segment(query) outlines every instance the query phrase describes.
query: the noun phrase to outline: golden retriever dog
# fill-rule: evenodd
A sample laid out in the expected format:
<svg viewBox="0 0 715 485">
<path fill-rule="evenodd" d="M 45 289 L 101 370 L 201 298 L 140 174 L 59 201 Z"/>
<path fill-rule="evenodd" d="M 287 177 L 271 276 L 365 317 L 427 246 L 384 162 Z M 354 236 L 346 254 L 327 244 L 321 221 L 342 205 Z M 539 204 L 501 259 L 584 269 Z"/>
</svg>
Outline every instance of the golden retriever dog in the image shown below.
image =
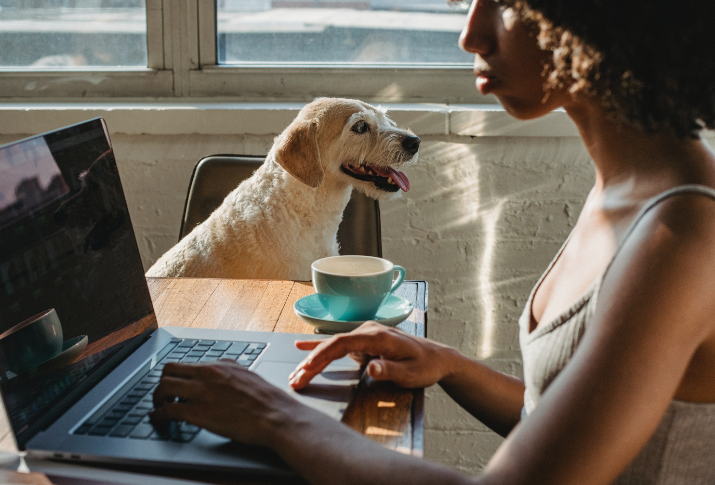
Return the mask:
<svg viewBox="0 0 715 485">
<path fill-rule="evenodd" d="M 159 259 L 147 272 L 147 276 L 287 279 L 310 281 L 310 267 L 313 260 L 338 254 L 337 229 L 354 187 L 375 199 L 391 198 L 409 189 L 409 179 L 398 169 L 417 160 L 420 139 L 408 130 L 398 128 L 386 115 L 386 110 L 357 100 L 333 98 L 319 98 L 303 108 L 293 122 L 277 137 L 265 161 L 257 171 L 228 195 L 220 207 L 207 219 Z"/>
</svg>

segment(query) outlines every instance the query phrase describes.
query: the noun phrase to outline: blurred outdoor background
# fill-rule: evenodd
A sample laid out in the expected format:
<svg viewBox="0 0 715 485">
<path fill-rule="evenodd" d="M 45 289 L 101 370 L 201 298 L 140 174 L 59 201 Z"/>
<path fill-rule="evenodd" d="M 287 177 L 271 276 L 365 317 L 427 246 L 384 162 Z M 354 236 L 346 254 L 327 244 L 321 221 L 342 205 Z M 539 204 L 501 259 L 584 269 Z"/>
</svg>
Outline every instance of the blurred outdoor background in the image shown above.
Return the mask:
<svg viewBox="0 0 715 485">
<path fill-rule="evenodd" d="M 459 50 L 455 45 L 466 15 L 466 2 L 448 2 L 444 0 L 336 0 L 324 1 L 302 0 L 217 0 L 217 56 L 220 64 L 314 64 L 367 64 L 396 66 L 434 64 L 471 64 L 471 56 Z M 0 0 L 0 67 L 38 68 L 105 67 L 147 67 L 145 0 Z"/>
</svg>

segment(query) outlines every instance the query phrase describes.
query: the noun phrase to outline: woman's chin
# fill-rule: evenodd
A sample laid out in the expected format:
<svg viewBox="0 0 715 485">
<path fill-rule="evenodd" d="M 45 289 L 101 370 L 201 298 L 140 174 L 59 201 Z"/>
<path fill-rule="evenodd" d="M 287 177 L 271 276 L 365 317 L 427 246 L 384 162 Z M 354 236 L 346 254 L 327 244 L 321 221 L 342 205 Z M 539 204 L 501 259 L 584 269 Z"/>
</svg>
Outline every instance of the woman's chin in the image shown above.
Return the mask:
<svg viewBox="0 0 715 485">
<path fill-rule="evenodd" d="M 507 113 L 519 120 L 532 120 L 544 116 L 560 106 L 557 105 L 552 105 L 552 103 L 542 103 L 541 99 L 537 101 L 530 101 L 507 99 L 497 96 L 500 103 Z"/>
</svg>

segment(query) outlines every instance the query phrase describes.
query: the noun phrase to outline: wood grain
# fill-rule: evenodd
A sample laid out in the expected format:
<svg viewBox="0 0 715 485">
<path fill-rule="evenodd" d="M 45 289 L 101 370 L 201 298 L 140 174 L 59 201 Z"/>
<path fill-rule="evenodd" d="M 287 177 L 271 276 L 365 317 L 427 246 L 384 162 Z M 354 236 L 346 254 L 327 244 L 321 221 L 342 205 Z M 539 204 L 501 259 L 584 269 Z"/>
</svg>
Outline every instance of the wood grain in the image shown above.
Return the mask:
<svg viewBox="0 0 715 485">
<path fill-rule="evenodd" d="M 413 391 L 400 388 L 390 382 L 377 382 L 368 377 L 361 385 L 355 398 L 350 404 L 346 410 L 342 421 L 357 431 L 387 447 L 406 454 L 413 454 L 412 423 L 412 406 L 414 398 Z"/>
<path fill-rule="evenodd" d="M 284 310 L 289 306 L 292 312 L 292 304 L 290 301 L 291 292 L 295 285 L 289 281 L 272 281 L 263 295 L 256 310 L 247 325 L 247 330 L 266 331 L 274 331 L 281 315 Z"/>
<path fill-rule="evenodd" d="M 314 333 L 314 328 L 299 318 L 295 313 L 293 309 L 294 303 L 299 299 L 309 295 L 315 293 L 311 282 L 295 282 L 285 305 L 277 323 L 274 331 L 288 333 L 299 333 L 310 334 Z"/>
<path fill-rule="evenodd" d="M 211 294 L 194 321 L 191 326 L 199 328 L 217 328 L 237 330 L 245 330 L 247 323 L 258 305 L 262 296 L 268 286 L 269 282 L 260 280 L 220 280 L 218 285 Z"/>
<path fill-rule="evenodd" d="M 46 475 L 39 473 L 23 473 L 7 470 L 0 470 L 0 483 L 11 485 L 18 484 L 45 485 L 53 485 Z"/>
<path fill-rule="evenodd" d="M 190 279 L 178 278 L 170 281 L 160 294 L 157 300 L 152 299 L 159 326 L 179 326 L 190 327 L 195 319 L 202 309 L 211 295 L 219 285 L 222 280 L 216 279 Z"/>
<path fill-rule="evenodd" d="M 148 278 L 147 281 L 148 287 L 154 303 L 156 306 L 156 303 L 163 292 L 170 284 L 174 280 L 171 278 Z"/>
</svg>

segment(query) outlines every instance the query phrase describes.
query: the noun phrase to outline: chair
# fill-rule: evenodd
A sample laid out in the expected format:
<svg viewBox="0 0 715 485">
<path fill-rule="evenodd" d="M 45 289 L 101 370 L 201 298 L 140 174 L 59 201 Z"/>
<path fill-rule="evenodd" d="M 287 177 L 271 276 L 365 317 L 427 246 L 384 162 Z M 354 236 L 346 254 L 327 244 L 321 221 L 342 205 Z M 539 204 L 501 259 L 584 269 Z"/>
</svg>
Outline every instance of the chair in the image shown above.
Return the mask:
<svg viewBox="0 0 715 485">
<path fill-rule="evenodd" d="M 221 204 L 225 197 L 243 181 L 251 176 L 257 170 L 266 158 L 261 156 L 229 155 L 211 155 L 200 160 L 193 171 L 185 203 L 179 241 L 198 225 L 209 217 L 212 212 Z M 343 214 L 343 219 L 338 229 L 337 237 L 340 247 L 340 254 L 344 255 L 355 254 L 382 257 L 381 228 L 379 202 L 355 190 Z"/>
</svg>

